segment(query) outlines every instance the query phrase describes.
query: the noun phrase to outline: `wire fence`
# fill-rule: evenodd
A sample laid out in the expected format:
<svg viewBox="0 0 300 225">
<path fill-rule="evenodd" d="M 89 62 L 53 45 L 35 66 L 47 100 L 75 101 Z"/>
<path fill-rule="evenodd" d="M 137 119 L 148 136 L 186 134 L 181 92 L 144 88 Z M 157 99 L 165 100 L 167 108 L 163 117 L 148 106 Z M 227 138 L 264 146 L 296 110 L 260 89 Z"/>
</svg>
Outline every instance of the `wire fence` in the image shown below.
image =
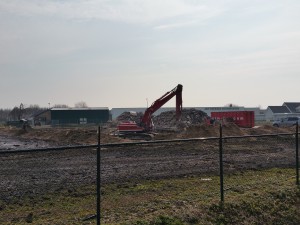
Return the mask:
<svg viewBox="0 0 300 225">
<path fill-rule="evenodd" d="M 239 171 L 263 169 L 278 167 L 283 168 L 295 168 L 295 183 L 299 186 L 299 155 L 298 150 L 299 134 L 297 126 L 295 133 L 266 134 L 258 135 L 236 136 L 223 137 L 222 132 L 222 126 L 220 126 L 220 137 L 166 140 L 103 144 L 101 142 L 100 127 L 98 128 L 97 143 L 93 145 L 22 149 L 0 151 L 0 196 L 2 201 L 8 202 L 17 198 L 32 197 L 46 193 L 52 193 L 64 189 L 69 190 L 75 187 L 86 185 L 96 185 L 97 200 L 95 204 L 95 218 L 100 225 L 101 203 L 101 186 L 111 183 L 123 183 L 134 180 L 143 180 L 160 179 L 174 177 L 182 177 L 193 175 L 213 174 L 220 176 L 220 202 L 224 202 L 226 197 L 224 191 L 228 186 L 223 175 Z"/>
</svg>

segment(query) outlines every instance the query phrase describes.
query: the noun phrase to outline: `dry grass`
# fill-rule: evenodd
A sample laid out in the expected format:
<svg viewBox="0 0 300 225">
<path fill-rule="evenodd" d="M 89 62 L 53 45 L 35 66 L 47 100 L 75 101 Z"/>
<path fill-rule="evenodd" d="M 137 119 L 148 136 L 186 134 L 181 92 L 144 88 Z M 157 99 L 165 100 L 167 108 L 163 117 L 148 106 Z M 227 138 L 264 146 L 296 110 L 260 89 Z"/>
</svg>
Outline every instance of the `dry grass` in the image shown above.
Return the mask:
<svg viewBox="0 0 300 225">
<path fill-rule="evenodd" d="M 294 169 L 272 169 L 263 171 L 251 171 L 225 176 L 225 201 L 224 205 L 219 205 L 219 177 L 210 176 L 189 177 L 177 179 L 156 180 L 107 185 L 101 188 L 102 196 L 101 210 L 102 214 L 102 224 L 134 224 L 138 225 L 181 224 L 243 224 L 247 225 L 254 224 L 300 224 L 300 191 L 295 184 Z M 0 224 L 25 224 L 29 222 L 33 224 L 95 224 L 95 220 L 82 221 L 84 217 L 95 214 L 96 209 L 95 186 L 89 186 L 76 189 L 61 190 L 56 192 L 30 198 L 16 199 L 10 202 L 0 202 Z"/>
</svg>

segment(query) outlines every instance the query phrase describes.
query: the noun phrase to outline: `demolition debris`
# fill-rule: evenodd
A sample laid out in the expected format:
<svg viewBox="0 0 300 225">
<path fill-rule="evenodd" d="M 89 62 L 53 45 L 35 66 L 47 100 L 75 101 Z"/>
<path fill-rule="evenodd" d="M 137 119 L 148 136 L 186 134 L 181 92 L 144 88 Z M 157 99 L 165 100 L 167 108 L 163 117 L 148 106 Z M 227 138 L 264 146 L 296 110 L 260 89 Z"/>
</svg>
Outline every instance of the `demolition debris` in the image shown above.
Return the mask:
<svg viewBox="0 0 300 225">
<path fill-rule="evenodd" d="M 153 116 L 152 120 L 156 129 L 172 128 L 177 128 L 190 127 L 188 126 L 203 124 L 209 118 L 207 114 L 204 112 L 200 110 L 194 109 L 196 108 L 193 108 L 189 109 L 183 109 L 181 115 L 181 117 L 179 121 L 176 120 L 176 112 L 175 110 L 163 112 L 157 116 Z M 130 112 L 124 112 L 115 120 L 120 121 L 131 121 L 135 122 L 139 124 L 143 115 L 143 113 L 139 112 L 140 113 Z"/>
</svg>

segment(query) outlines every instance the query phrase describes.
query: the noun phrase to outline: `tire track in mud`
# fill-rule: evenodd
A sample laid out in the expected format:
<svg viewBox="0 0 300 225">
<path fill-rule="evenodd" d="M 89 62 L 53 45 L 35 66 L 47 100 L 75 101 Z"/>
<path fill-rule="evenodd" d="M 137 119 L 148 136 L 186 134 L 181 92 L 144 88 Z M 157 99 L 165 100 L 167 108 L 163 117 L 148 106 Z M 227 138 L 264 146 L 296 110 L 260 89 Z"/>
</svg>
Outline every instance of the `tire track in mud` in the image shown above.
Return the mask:
<svg viewBox="0 0 300 225">
<path fill-rule="evenodd" d="M 219 168 L 218 144 L 216 141 L 212 142 L 201 142 L 177 143 L 158 145 L 105 148 L 101 149 L 101 181 L 104 183 L 122 183 L 134 180 L 135 181 L 178 177 L 191 176 L 191 175 L 200 176 L 210 174 L 218 174 Z M 56 152 L 39 152 L 13 155 L 0 155 L 0 195 L 1 199 L 8 200 L 20 196 L 41 194 L 47 192 L 53 192 L 63 189 L 71 189 L 79 186 L 86 185 L 95 184 L 96 180 L 96 149 L 76 149 Z M 249 169 L 259 169 L 275 167 L 291 167 L 294 163 L 294 150 L 291 144 L 283 147 L 274 147 L 274 142 L 270 140 L 270 144 L 255 142 L 250 143 L 239 141 L 224 144 L 224 170 L 225 174 L 231 172 Z"/>
</svg>

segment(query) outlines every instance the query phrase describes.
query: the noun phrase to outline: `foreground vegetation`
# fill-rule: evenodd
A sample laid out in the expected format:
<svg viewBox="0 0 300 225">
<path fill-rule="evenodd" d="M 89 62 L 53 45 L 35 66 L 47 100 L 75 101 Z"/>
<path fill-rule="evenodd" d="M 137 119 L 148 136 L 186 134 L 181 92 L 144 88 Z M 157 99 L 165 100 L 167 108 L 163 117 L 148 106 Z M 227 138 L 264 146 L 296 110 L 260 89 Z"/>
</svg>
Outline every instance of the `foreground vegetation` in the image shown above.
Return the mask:
<svg viewBox="0 0 300 225">
<path fill-rule="evenodd" d="M 102 196 L 101 210 L 102 216 L 102 224 L 164 225 L 203 224 L 276 224 L 300 224 L 300 189 L 295 184 L 295 169 L 270 169 L 272 170 L 242 172 L 225 176 L 225 204 L 219 204 L 219 178 L 215 176 L 208 176 L 190 177 L 174 179 L 156 180 L 105 185 L 101 190 Z M 13 199 L 7 202 L 0 201 L 0 224 L 97 224 L 93 218 L 96 208 L 95 186 L 86 186 L 78 188 L 63 190 L 59 190 L 55 193 L 38 196 L 28 196 L 21 199 Z"/>
</svg>

